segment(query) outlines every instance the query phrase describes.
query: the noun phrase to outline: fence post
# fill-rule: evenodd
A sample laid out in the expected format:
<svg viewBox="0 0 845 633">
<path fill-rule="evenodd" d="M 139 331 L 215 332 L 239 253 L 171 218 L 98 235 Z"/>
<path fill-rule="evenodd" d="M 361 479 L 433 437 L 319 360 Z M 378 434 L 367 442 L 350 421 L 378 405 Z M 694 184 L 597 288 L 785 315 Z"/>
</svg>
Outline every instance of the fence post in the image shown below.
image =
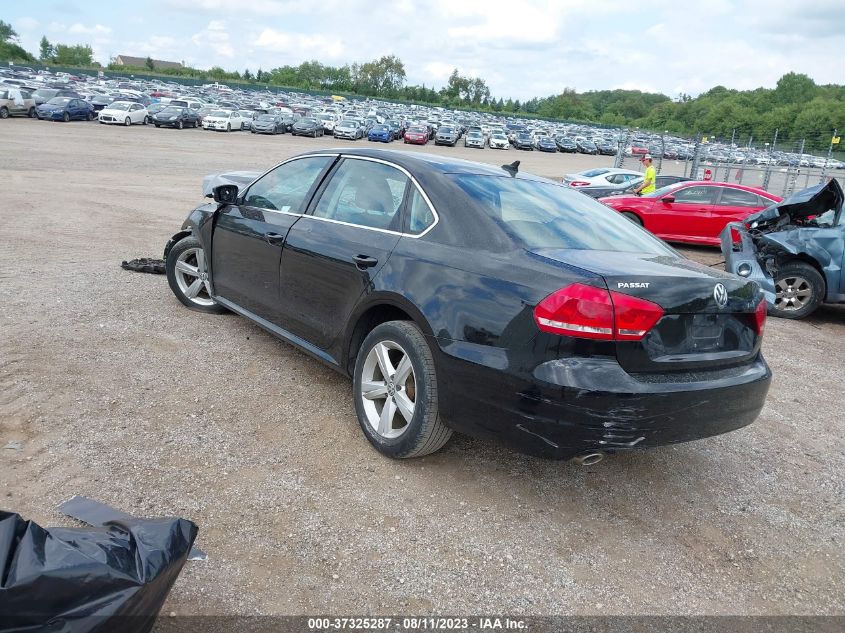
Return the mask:
<svg viewBox="0 0 845 633">
<path fill-rule="evenodd" d="M 768 190 L 772 169 L 771 161 L 776 144 L 779 130 L 776 128 L 773 141 L 769 149 L 767 163 L 763 181 L 762 186 L 763 189 Z"/>
<path fill-rule="evenodd" d="M 798 166 L 794 168 L 791 165 L 789 168 L 784 190 L 784 198 L 790 195 L 794 192 L 800 173 L 800 156 L 803 155 L 805 143 L 805 139 L 802 139 L 799 148 L 799 162 Z"/>
<path fill-rule="evenodd" d="M 835 139 L 837 141 L 837 129 L 834 129 L 829 146 L 828 152 L 825 161 L 820 178 L 819 184 L 824 183 L 826 177 L 829 164 L 830 160 L 832 156 L 832 151 Z"/>
<path fill-rule="evenodd" d="M 626 131 L 624 141 L 618 141 L 618 149 L 614 161 L 613 168 L 621 168 L 623 164 L 625 156 L 625 152 L 626 148 L 630 145 L 632 137 L 632 133 L 630 129 Z"/>
<path fill-rule="evenodd" d="M 659 174 L 662 170 L 662 165 L 663 159 L 665 152 L 665 137 L 666 131 L 661 136 L 661 153 L 659 158 L 657 167 L 656 172 Z"/>
<path fill-rule="evenodd" d="M 694 180 L 697 179 L 697 175 L 699 167 L 701 150 L 701 140 L 702 136 L 699 132 L 696 136 L 695 147 L 694 145 L 693 154 L 689 172 L 688 177 Z"/>
</svg>

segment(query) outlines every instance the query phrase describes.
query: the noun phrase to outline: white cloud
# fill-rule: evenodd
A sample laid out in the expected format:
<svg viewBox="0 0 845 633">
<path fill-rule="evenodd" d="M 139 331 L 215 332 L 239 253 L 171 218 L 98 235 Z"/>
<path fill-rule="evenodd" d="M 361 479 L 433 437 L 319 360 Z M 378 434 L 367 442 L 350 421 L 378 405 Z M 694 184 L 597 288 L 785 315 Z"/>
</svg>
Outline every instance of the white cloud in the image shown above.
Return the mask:
<svg viewBox="0 0 845 633">
<path fill-rule="evenodd" d="M 34 18 L 28 16 L 24 16 L 16 19 L 14 25 L 16 30 L 23 31 L 27 31 L 35 29 L 40 25 L 40 22 Z"/>
<path fill-rule="evenodd" d="M 193 35 L 191 39 L 194 45 L 200 49 L 198 52 L 200 55 L 205 54 L 213 60 L 215 56 L 221 56 L 230 60 L 235 57 L 235 51 L 225 22 L 221 20 L 211 20 L 205 29 Z M 211 62 L 209 66 L 217 62 Z M 209 51 L 213 55 L 208 55 Z"/>
<path fill-rule="evenodd" d="M 83 35 L 97 35 L 99 36 L 106 35 L 112 32 L 112 28 L 99 24 L 90 27 L 79 23 L 75 23 L 67 29 L 68 34 Z"/>
<path fill-rule="evenodd" d="M 315 55 L 319 58 L 338 59 L 345 51 L 343 41 L 333 36 L 326 36 L 319 34 L 310 35 L 282 32 L 271 28 L 267 28 L 262 31 L 254 42 L 255 47 L 269 51 L 289 54 L 294 60 L 304 61 Z"/>
</svg>

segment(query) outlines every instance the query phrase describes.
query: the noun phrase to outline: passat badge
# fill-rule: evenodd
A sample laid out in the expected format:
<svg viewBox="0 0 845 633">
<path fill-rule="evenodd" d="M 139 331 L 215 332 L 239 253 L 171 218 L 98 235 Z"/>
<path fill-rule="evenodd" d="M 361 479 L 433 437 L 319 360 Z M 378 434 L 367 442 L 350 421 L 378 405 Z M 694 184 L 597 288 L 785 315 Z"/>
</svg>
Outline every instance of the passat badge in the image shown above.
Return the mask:
<svg viewBox="0 0 845 633">
<path fill-rule="evenodd" d="M 727 305 L 728 301 L 728 292 L 726 288 L 723 284 L 719 283 L 715 286 L 713 295 L 717 305 L 721 308 L 723 308 Z"/>
</svg>

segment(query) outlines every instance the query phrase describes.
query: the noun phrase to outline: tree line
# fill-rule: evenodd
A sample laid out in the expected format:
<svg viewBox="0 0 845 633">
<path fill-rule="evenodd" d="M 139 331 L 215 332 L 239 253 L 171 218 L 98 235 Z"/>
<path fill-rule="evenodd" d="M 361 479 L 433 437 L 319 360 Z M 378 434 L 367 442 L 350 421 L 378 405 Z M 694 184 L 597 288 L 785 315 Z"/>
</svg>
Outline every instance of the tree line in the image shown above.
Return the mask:
<svg viewBox="0 0 845 633">
<path fill-rule="evenodd" d="M 689 136 L 699 134 L 726 139 L 734 138 L 738 144 L 770 142 L 777 136 L 780 148 L 807 138 L 807 149 L 826 148 L 834 130 L 845 131 L 845 85 L 818 85 L 807 75 L 790 72 L 782 76 L 774 89 L 760 88 L 742 91 L 717 86 L 695 98 L 682 94 L 673 99 L 666 95 L 635 90 L 606 90 L 581 92 L 567 86 L 559 94 L 523 101 L 493 96 L 484 78 L 464 76 L 455 68 L 441 89 L 423 85 L 407 85 L 404 62 L 390 54 L 368 62 L 331 66 L 315 60 L 263 70 L 228 71 L 217 66 L 204 70 L 187 67 L 158 69 L 148 57 L 145 65 L 136 69 L 111 63 L 107 68 L 112 71 L 150 73 L 204 80 L 239 82 L 263 86 L 328 92 L 400 100 L 424 104 L 604 125 L 632 127 Z M 38 60 L 43 63 L 86 68 L 97 67 L 91 46 L 54 44 L 42 36 Z M 9 24 L 0 21 L 0 59 L 34 63 L 37 59 L 19 46 L 17 34 Z"/>
</svg>

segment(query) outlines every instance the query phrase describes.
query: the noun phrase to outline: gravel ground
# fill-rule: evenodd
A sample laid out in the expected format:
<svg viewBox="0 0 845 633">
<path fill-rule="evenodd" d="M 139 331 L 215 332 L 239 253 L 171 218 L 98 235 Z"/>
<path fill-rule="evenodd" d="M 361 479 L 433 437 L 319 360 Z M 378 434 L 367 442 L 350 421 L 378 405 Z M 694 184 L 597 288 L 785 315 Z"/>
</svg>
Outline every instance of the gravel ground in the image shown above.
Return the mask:
<svg viewBox="0 0 845 633">
<path fill-rule="evenodd" d="M 775 376 L 767 405 L 756 424 L 725 436 L 674 447 L 617 455 L 592 468 L 530 458 L 486 442 L 458 436 L 437 455 L 406 462 L 389 461 L 372 450 L 357 427 L 349 381 L 237 316 L 203 316 L 183 308 L 172 295 L 164 277 L 122 271 L 119 261 L 139 256 L 160 257 L 162 247 L 199 199 L 201 177 L 216 170 L 264 168 L 303 149 L 343 144 L 331 139 L 300 139 L 206 132 L 3 120 L 4 209 L 0 217 L 0 445 L 20 440 L 23 449 L 0 449 L 0 491 L 5 507 L 47 525 L 74 523 L 55 512 L 57 504 L 75 494 L 87 495 L 137 515 L 179 515 L 196 521 L 209 560 L 187 564 L 164 609 L 182 614 L 428 613 L 609 614 L 842 614 L 845 588 L 845 452 L 841 385 L 845 379 L 845 308 L 825 306 L 807 322 L 769 320 L 764 350 Z M 498 163 L 521 159 L 525 170 L 548 176 L 611 162 L 611 158 L 429 147 L 425 150 Z M 684 249 L 689 256 L 711 264 L 721 260 L 714 249 Z"/>
</svg>

